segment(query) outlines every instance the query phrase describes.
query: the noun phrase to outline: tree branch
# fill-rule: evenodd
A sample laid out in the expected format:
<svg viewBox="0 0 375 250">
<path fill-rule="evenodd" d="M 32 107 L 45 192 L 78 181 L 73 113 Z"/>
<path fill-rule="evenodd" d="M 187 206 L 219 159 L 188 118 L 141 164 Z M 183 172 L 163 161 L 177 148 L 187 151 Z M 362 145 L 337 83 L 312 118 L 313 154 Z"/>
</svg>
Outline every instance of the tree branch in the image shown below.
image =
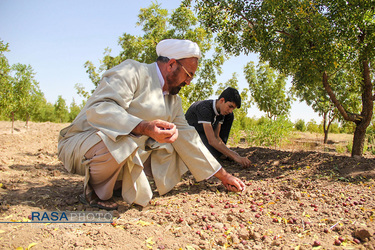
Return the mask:
<svg viewBox="0 0 375 250">
<path fill-rule="evenodd" d="M 337 99 L 330 86 L 328 83 L 328 78 L 327 73 L 328 72 L 324 71 L 323 76 L 323 85 L 329 96 L 331 100 L 334 104 L 345 120 L 354 122 L 357 124 L 361 122 L 363 117 L 357 114 L 355 114 L 348 112 L 345 110 Z"/>
<path fill-rule="evenodd" d="M 293 35 L 290 34 L 282 30 L 276 30 L 276 32 L 287 35 L 288 37 L 293 38 Z"/>
<path fill-rule="evenodd" d="M 253 29 L 254 27 L 254 23 L 246 18 L 246 16 L 241 12 L 239 12 L 239 15 L 247 22 L 250 29 Z"/>
</svg>

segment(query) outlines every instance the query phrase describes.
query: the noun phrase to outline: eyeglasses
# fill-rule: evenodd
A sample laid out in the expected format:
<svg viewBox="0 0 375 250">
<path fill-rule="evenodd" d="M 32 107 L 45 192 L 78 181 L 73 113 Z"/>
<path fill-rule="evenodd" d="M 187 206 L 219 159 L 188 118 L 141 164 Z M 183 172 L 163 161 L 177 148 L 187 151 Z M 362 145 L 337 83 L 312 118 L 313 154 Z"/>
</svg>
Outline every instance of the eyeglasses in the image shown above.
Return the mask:
<svg viewBox="0 0 375 250">
<path fill-rule="evenodd" d="M 193 77 L 186 69 L 180 62 L 176 60 L 177 63 L 182 67 L 186 74 L 187 74 L 188 78 L 187 80 L 192 80 Z"/>
</svg>

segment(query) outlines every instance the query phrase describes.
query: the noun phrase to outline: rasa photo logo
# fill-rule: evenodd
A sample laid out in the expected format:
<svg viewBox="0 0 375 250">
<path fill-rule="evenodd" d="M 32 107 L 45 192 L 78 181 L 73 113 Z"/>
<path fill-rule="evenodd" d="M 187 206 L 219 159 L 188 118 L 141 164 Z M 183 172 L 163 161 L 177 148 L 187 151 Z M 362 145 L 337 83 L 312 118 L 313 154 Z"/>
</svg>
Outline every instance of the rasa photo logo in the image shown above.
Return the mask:
<svg viewBox="0 0 375 250">
<path fill-rule="evenodd" d="M 39 212 L 31 212 L 31 215 L 29 217 L 32 223 L 113 223 L 113 212 L 107 211 L 43 211 Z"/>
</svg>

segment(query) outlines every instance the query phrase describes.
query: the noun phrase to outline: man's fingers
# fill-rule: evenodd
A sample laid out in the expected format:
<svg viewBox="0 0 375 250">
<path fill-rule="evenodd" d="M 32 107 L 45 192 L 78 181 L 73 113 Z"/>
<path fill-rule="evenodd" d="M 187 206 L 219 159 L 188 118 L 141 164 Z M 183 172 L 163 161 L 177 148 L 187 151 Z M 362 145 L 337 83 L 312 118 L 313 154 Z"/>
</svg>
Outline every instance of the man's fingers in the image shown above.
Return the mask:
<svg viewBox="0 0 375 250">
<path fill-rule="evenodd" d="M 156 125 L 159 129 L 164 130 L 172 130 L 176 129 L 176 128 L 175 124 L 165 121 L 161 120 L 157 120 L 156 123 Z"/>
</svg>

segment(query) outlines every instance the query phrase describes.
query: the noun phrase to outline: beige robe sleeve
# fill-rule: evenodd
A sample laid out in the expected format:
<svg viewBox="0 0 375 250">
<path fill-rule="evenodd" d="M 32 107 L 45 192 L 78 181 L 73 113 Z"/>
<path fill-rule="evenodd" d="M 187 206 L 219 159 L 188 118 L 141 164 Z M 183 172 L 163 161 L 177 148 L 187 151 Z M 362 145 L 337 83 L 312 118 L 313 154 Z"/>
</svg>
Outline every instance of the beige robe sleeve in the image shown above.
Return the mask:
<svg viewBox="0 0 375 250">
<path fill-rule="evenodd" d="M 154 180 L 160 195 L 162 195 L 168 192 L 180 181 L 183 174 L 189 169 L 197 181 L 201 181 L 210 177 L 216 173 L 221 167 L 221 166 L 204 145 L 194 127 L 189 126 L 185 118 L 181 104 L 181 99 L 177 96 L 165 96 L 166 109 L 169 116 L 166 120 L 173 122 L 177 127 L 179 135 L 176 141 L 171 144 L 163 143 L 155 143 L 155 148 L 151 154 L 151 164 Z M 143 152 L 142 155 L 143 161 L 149 156 L 150 152 Z"/>
<path fill-rule="evenodd" d="M 177 114 L 173 122 L 177 127 L 179 132 L 179 136 L 177 140 L 172 144 L 178 154 L 186 165 L 197 181 L 201 181 L 210 177 L 216 173 L 221 167 L 220 163 L 216 160 L 208 150 L 201 140 L 199 136 L 194 127 L 190 126 L 187 122 L 183 111 L 181 103 L 178 106 Z M 181 101 L 180 97 L 178 101 Z"/>
</svg>

